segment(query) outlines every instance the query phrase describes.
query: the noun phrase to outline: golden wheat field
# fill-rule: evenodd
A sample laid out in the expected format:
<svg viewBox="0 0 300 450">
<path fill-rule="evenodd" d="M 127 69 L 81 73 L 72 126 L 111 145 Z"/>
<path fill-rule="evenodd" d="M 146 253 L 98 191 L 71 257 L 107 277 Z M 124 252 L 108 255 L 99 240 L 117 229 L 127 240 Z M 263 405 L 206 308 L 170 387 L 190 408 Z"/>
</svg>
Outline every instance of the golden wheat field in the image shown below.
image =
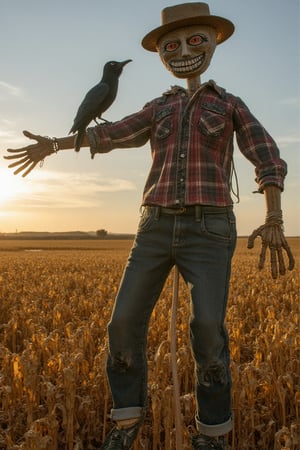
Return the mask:
<svg viewBox="0 0 300 450">
<path fill-rule="evenodd" d="M 0 390 L 1 394 L 0 409 L 0 450 L 88 450 L 99 449 L 101 441 L 112 425 L 109 418 L 111 402 L 105 374 L 107 347 L 106 327 L 109 320 L 115 296 L 132 241 L 0 241 Z M 257 272 L 256 267 L 259 246 L 250 251 L 246 249 L 246 240 L 240 237 L 234 259 L 227 319 L 227 326 L 231 337 L 234 427 L 230 440 L 231 450 L 300 450 L 300 350 L 299 315 L 299 273 L 300 239 L 288 239 L 297 260 L 296 269 L 274 282 L 267 271 Z M 169 332 L 173 280 L 170 276 L 152 316 L 148 341 L 149 379 L 149 411 L 134 448 L 138 450 L 175 450 L 174 414 Z M 189 298 L 184 283 L 180 280 L 177 325 L 177 355 L 183 422 L 183 450 L 191 449 L 189 434 L 194 432 L 193 364 L 189 347 Z"/>
</svg>

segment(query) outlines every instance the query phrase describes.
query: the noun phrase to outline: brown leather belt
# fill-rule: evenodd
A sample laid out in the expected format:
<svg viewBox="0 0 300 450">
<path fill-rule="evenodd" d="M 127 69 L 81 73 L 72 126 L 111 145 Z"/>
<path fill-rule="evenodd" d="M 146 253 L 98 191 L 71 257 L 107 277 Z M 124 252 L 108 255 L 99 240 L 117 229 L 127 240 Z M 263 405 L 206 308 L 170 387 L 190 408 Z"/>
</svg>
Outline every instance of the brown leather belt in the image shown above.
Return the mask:
<svg viewBox="0 0 300 450">
<path fill-rule="evenodd" d="M 145 208 L 149 208 L 154 210 L 156 214 L 161 215 L 181 215 L 192 216 L 201 215 L 205 213 L 216 214 L 223 214 L 232 211 L 232 206 L 223 206 L 217 207 L 219 206 L 196 205 L 190 205 L 192 206 L 177 207 L 173 207 L 151 206 L 145 206 Z"/>
</svg>

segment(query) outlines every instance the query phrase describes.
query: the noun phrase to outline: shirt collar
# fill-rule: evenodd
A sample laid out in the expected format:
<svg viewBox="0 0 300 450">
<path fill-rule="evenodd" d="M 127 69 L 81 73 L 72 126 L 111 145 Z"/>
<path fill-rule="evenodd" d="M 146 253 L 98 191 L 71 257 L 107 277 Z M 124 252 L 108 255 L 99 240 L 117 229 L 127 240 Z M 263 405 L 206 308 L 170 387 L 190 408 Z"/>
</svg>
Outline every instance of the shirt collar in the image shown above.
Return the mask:
<svg viewBox="0 0 300 450">
<path fill-rule="evenodd" d="M 205 88 L 210 87 L 214 89 L 218 94 L 220 97 L 224 97 L 225 90 L 217 85 L 215 81 L 214 80 L 210 80 L 207 82 L 203 83 L 195 93 L 194 95 L 196 95 L 203 91 Z M 171 88 L 162 95 L 174 95 L 178 94 L 187 93 L 187 89 L 183 88 L 182 86 L 174 85 L 175 86 L 171 86 Z"/>
</svg>

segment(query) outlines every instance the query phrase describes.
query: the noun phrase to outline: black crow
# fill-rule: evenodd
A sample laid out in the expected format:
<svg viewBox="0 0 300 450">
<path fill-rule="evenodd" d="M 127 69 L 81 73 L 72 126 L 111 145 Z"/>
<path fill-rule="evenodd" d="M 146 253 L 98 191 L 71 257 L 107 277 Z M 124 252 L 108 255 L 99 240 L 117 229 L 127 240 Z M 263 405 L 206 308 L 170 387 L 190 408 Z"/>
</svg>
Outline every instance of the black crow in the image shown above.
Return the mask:
<svg viewBox="0 0 300 450">
<path fill-rule="evenodd" d="M 111 105 L 115 99 L 117 94 L 119 78 L 122 72 L 123 67 L 132 60 L 129 59 L 122 62 L 112 61 L 107 62 L 104 67 L 102 79 L 99 83 L 89 90 L 78 109 L 74 122 L 69 134 L 77 132 L 75 139 L 75 151 L 79 151 L 86 128 L 92 120 L 96 121 L 97 116 L 101 120 L 102 113 L 106 111 Z"/>
</svg>

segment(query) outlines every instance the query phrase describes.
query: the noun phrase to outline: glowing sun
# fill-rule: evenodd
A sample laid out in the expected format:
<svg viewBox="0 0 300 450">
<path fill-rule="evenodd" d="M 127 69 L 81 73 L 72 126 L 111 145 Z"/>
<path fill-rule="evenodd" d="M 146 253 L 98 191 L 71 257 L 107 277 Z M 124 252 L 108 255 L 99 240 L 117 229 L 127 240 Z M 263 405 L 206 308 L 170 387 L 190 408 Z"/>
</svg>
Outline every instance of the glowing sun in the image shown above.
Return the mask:
<svg viewBox="0 0 300 450">
<path fill-rule="evenodd" d="M 6 204 L 7 204 L 11 201 L 16 201 L 20 196 L 20 202 L 25 193 L 29 193 L 31 189 L 28 182 L 23 178 L 19 176 L 15 176 L 9 169 L 1 168 L 0 171 L 0 178 L 1 182 L 0 191 L 0 204 L 1 208 Z"/>
</svg>

